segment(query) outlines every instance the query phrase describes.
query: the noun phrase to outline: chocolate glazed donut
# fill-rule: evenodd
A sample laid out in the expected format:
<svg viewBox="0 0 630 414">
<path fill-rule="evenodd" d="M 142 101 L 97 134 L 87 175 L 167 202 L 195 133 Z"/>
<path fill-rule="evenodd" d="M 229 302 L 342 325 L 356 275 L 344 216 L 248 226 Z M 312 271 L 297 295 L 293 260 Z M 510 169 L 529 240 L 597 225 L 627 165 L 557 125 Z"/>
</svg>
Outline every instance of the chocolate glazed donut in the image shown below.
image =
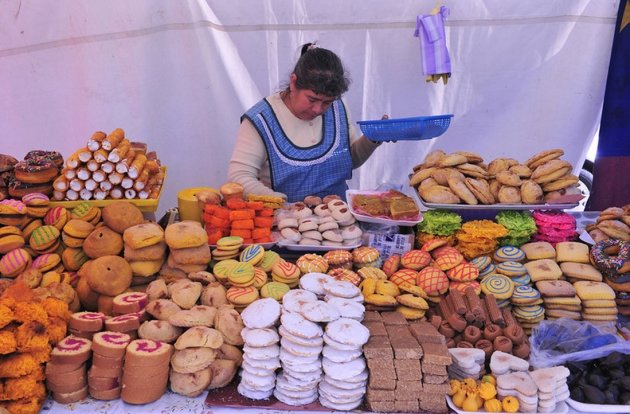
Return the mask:
<svg viewBox="0 0 630 414">
<path fill-rule="evenodd" d="M 52 181 L 58 174 L 58 169 L 51 161 L 44 158 L 34 158 L 27 160 L 18 162 L 14 167 L 15 176 L 16 180 L 29 184 L 43 184 Z"/>
</svg>

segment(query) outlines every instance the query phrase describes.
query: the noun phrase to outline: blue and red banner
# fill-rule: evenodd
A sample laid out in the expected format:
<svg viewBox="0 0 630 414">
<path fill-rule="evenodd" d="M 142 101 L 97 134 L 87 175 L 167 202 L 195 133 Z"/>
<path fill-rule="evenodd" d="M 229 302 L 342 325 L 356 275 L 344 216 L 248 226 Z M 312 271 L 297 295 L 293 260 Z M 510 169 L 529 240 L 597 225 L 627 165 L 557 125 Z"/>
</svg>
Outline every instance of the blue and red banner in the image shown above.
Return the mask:
<svg viewBox="0 0 630 414">
<path fill-rule="evenodd" d="M 588 210 L 600 211 L 608 207 L 630 204 L 630 0 L 621 0 L 619 6 L 609 68 L 600 127 L 599 141 L 593 174 L 593 186 L 587 206 Z"/>
</svg>

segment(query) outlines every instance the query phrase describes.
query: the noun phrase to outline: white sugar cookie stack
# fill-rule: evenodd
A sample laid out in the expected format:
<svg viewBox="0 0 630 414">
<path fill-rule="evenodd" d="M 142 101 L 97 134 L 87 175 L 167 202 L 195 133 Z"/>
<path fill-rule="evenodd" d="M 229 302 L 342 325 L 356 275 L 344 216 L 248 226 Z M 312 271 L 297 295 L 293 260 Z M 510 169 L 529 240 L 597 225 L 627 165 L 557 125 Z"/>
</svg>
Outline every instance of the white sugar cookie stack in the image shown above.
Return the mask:
<svg viewBox="0 0 630 414">
<path fill-rule="evenodd" d="M 318 386 L 323 374 L 320 358 L 323 344 L 323 331 L 320 325 L 312 320 L 325 318 L 326 309 L 322 308 L 307 315 L 312 315 L 311 320 L 305 318 L 306 312 L 302 313 L 305 305 L 318 303 L 317 294 L 301 289 L 295 289 L 288 292 L 283 297 L 283 305 L 281 321 L 279 332 L 281 336 L 280 359 L 282 367 L 282 373 L 277 377 L 274 395 L 278 400 L 293 406 L 309 404 L 318 399 Z M 327 317 L 334 317 L 333 313 Z"/>
<path fill-rule="evenodd" d="M 363 298 L 358 288 L 350 282 L 336 280 L 329 276 L 316 273 L 311 273 L 303 276 L 300 281 L 300 286 L 313 294 L 324 298 L 326 302 L 319 300 L 308 300 L 299 307 L 300 314 L 306 319 L 312 322 L 327 323 L 322 337 L 324 344 L 322 351 L 322 366 L 324 374 L 318 386 L 320 405 L 337 410 L 352 410 L 360 405 L 365 394 L 368 374 L 362 348 L 369 338 L 369 330 L 360 323 L 366 310 L 362 304 Z"/>
<path fill-rule="evenodd" d="M 280 317 L 281 306 L 275 299 L 269 298 L 255 300 L 244 309 L 241 315 L 245 328 L 240 332 L 244 342 L 242 369 L 240 373 L 241 380 L 237 388 L 238 393 L 250 399 L 258 400 L 267 399 L 273 394 L 276 383 L 276 377 L 275 370 L 280 367 L 280 347 L 278 346 L 279 338 L 275 325 Z"/>
</svg>

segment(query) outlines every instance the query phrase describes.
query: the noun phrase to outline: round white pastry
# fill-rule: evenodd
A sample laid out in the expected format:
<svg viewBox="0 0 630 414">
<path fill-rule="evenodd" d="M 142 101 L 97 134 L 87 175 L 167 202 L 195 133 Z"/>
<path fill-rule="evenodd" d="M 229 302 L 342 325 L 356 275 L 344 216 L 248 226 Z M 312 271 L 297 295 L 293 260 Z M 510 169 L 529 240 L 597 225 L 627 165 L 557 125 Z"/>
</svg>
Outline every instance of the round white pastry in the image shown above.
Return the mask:
<svg viewBox="0 0 630 414">
<path fill-rule="evenodd" d="M 248 355 L 251 359 L 262 360 L 266 360 L 275 358 L 279 357 L 280 353 L 280 347 L 276 344 L 263 347 L 253 347 L 246 345 L 243 346 L 243 352 Z"/>
<path fill-rule="evenodd" d="M 312 273 L 307 273 L 300 278 L 299 282 L 299 286 L 303 289 L 311 292 L 317 295 L 321 296 L 325 295 L 324 285 L 330 282 L 336 281 L 336 279 L 326 274 L 322 273 L 314 272 L 310 272 Z"/>
<path fill-rule="evenodd" d="M 311 219 L 306 219 L 302 221 L 301 221 L 299 225 L 298 230 L 303 233 L 309 231 L 318 231 L 318 224 L 315 220 Z"/>
<path fill-rule="evenodd" d="M 302 398 L 293 398 L 289 397 L 280 390 L 276 388 L 273 393 L 276 398 L 280 401 L 286 404 L 293 406 L 301 406 L 309 404 L 317 400 L 319 395 L 315 392 Z"/>
<path fill-rule="evenodd" d="M 246 327 L 251 328 L 259 328 L 257 329 L 270 328 L 276 324 L 280 316 L 281 306 L 278 301 L 272 298 L 265 298 L 256 300 L 248 305 L 241 313 L 242 320 Z"/>
<path fill-rule="evenodd" d="M 324 284 L 324 289 L 327 295 L 337 297 L 348 298 L 352 298 L 358 295 L 361 295 L 361 291 L 358 287 L 351 283 L 346 281 L 335 280 L 335 281 L 328 283 Z"/>
<path fill-rule="evenodd" d="M 289 353 L 299 357 L 319 357 L 322 351 L 323 347 L 321 346 L 305 346 L 295 343 L 291 342 L 288 338 L 283 337 L 280 342 L 282 349 L 287 351 Z"/>
<path fill-rule="evenodd" d="M 334 362 L 342 363 L 349 362 L 361 356 L 362 354 L 362 350 L 358 348 L 351 350 L 340 350 L 327 345 L 322 348 L 322 355 L 330 360 Z"/>
<path fill-rule="evenodd" d="M 359 226 L 353 224 L 353 225 L 343 227 L 341 230 L 342 230 L 342 236 L 344 240 L 355 239 L 356 239 L 361 237 L 363 233 Z"/>
<path fill-rule="evenodd" d="M 268 399 L 273 393 L 273 389 L 266 391 L 260 391 L 252 389 L 242 382 L 237 386 L 237 392 L 241 395 L 247 398 L 255 400 L 264 400 Z"/>
<path fill-rule="evenodd" d="M 321 245 L 321 241 L 314 239 L 304 237 L 299 241 L 299 245 L 306 245 L 315 246 L 319 246 Z"/>
<path fill-rule="evenodd" d="M 316 295 L 312 292 L 308 290 L 300 289 L 290 289 L 282 298 L 282 307 L 290 312 L 300 312 L 301 306 L 303 303 L 311 301 L 317 301 L 318 299 Z"/>
<path fill-rule="evenodd" d="M 339 242 L 339 243 L 343 242 L 344 239 L 341 231 L 337 229 L 338 230 L 328 230 L 322 233 L 322 237 L 326 240 L 334 242 Z"/>
<path fill-rule="evenodd" d="M 302 237 L 305 238 L 321 241 L 323 240 L 323 237 L 321 233 L 317 230 L 311 230 L 302 233 Z"/>
<path fill-rule="evenodd" d="M 298 222 L 296 218 L 290 217 L 280 219 L 277 225 L 278 229 L 283 230 L 281 229 L 288 228 L 297 228 L 298 226 Z"/>
<path fill-rule="evenodd" d="M 361 357 L 346 363 L 337 363 L 325 358 L 322 359 L 322 367 L 326 375 L 338 380 L 345 380 L 353 377 L 359 374 L 366 369 L 366 364 L 364 359 Z"/>
<path fill-rule="evenodd" d="M 296 243 L 300 241 L 302 238 L 301 233 L 295 228 L 291 227 L 287 227 L 280 230 L 280 233 L 282 237 L 283 238 L 290 242 Z"/>
<path fill-rule="evenodd" d="M 339 210 L 344 208 L 348 209 L 348 206 L 346 202 L 342 200 L 330 200 L 327 205 L 330 210 L 332 211 Z"/>
<path fill-rule="evenodd" d="M 280 325 L 279 331 L 282 338 L 286 338 L 293 343 L 300 345 L 309 347 L 313 347 L 322 346 L 324 342 L 322 337 L 310 338 L 303 338 L 293 335 L 288 332 Z"/>
<path fill-rule="evenodd" d="M 332 212 L 331 211 L 326 204 L 319 204 L 321 205 L 316 206 L 313 211 L 317 216 L 322 217 L 331 216 Z"/>
<path fill-rule="evenodd" d="M 296 336 L 307 338 L 312 338 L 320 336 L 323 334 L 322 328 L 318 325 L 312 322 L 307 320 L 298 313 L 286 313 L 281 316 L 282 326 L 290 333 Z M 335 335 L 337 332 L 335 329 Z"/>
<path fill-rule="evenodd" d="M 277 330 L 272 328 L 262 329 L 252 329 L 246 327 L 241 330 L 241 336 L 246 344 L 253 347 L 262 347 L 272 345 L 278 343 L 280 339 Z"/>
<path fill-rule="evenodd" d="M 276 369 L 281 367 L 281 364 L 279 358 L 265 359 L 255 359 L 245 353 L 243 356 L 243 360 L 248 362 L 248 364 L 256 368 L 273 371 Z"/>
<path fill-rule="evenodd" d="M 332 230 L 339 229 L 339 226 L 337 222 L 333 220 L 334 221 L 323 222 L 325 223 L 320 223 L 318 227 L 318 231 L 322 232 L 322 233 L 328 230 Z"/>
<path fill-rule="evenodd" d="M 334 321 L 340 318 L 341 316 L 338 310 L 333 306 L 326 302 L 319 300 L 318 301 L 308 302 L 302 305 L 300 311 L 301 315 L 306 319 L 313 322 L 329 322 Z"/>
<path fill-rule="evenodd" d="M 340 343 L 360 347 L 366 343 L 369 339 L 370 335 L 369 329 L 354 319 L 346 318 L 341 318 L 326 325 L 326 334 L 333 340 Z"/>
<path fill-rule="evenodd" d="M 362 321 L 365 313 L 365 308 L 363 304 L 355 301 L 344 298 L 330 297 L 328 303 L 336 308 L 339 312 L 341 317 L 347 318 L 354 319 L 358 321 Z"/>
</svg>

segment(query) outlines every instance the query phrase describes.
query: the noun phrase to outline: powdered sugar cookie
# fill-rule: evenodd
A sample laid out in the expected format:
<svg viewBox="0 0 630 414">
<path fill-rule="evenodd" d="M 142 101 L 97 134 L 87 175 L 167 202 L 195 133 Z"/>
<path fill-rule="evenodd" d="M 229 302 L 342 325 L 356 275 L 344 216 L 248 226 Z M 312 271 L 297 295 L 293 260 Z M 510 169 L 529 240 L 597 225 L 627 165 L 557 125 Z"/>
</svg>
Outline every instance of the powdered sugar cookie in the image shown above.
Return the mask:
<svg viewBox="0 0 630 414">
<path fill-rule="evenodd" d="M 365 360 L 361 357 L 345 363 L 337 363 L 324 357 L 322 360 L 322 367 L 326 375 L 338 380 L 346 380 L 362 373 L 366 368 Z"/>
<path fill-rule="evenodd" d="M 345 227 L 341 229 L 342 231 L 342 236 L 344 240 L 355 239 L 359 238 L 361 237 L 363 233 L 361 229 L 356 225 L 351 225 Z"/>
<path fill-rule="evenodd" d="M 249 387 L 245 383 L 241 382 L 237 387 L 237 392 L 241 395 L 247 398 L 254 400 L 264 400 L 268 399 L 273 393 L 273 389 L 266 391 L 259 391 Z"/>
<path fill-rule="evenodd" d="M 344 299 L 362 304 L 364 302 L 364 298 L 362 294 L 360 293 L 356 296 L 355 296 L 348 298 L 344 298 Z M 339 297 L 338 296 L 330 295 L 328 294 L 323 297 L 324 301 L 329 302 L 331 299 Z"/>
<path fill-rule="evenodd" d="M 320 336 L 323 334 L 322 328 L 318 325 L 312 322 L 307 320 L 297 313 L 286 313 L 281 316 L 282 326 L 290 333 L 296 336 L 307 338 L 312 338 Z"/>
<path fill-rule="evenodd" d="M 240 371 L 241 379 L 241 383 L 243 383 L 249 387 L 256 390 L 269 390 L 275 388 L 275 375 L 259 376 L 244 370 Z"/>
<path fill-rule="evenodd" d="M 328 394 L 322 393 L 319 397 L 319 401 L 322 406 L 338 411 L 349 411 L 354 409 L 361 405 L 362 401 L 362 397 L 348 402 L 334 402 L 330 400 Z"/>
<path fill-rule="evenodd" d="M 302 392 L 307 391 L 311 389 L 311 387 L 307 386 L 306 387 L 302 381 L 295 382 L 283 373 L 282 373 L 277 376 L 276 382 L 276 386 L 282 389 L 287 391 Z"/>
<path fill-rule="evenodd" d="M 324 343 L 329 346 L 338 350 L 345 351 L 353 351 L 357 349 L 357 345 L 352 345 L 344 344 L 340 342 L 338 342 L 332 339 L 326 334 L 324 332 L 323 339 Z"/>
<path fill-rule="evenodd" d="M 285 377 L 286 381 L 292 385 L 302 384 L 306 389 L 315 389 L 321 380 L 323 375 L 323 371 L 321 368 L 321 362 L 318 362 L 320 366 L 319 371 L 314 371 L 302 373 L 298 373 L 290 371 L 286 366 L 283 369 L 282 375 Z"/>
<path fill-rule="evenodd" d="M 338 388 L 347 389 L 355 389 L 359 387 L 365 387 L 367 384 L 367 379 L 368 375 L 366 370 L 365 372 L 358 375 L 357 377 L 359 380 L 355 382 L 356 378 L 349 380 L 342 381 L 338 380 L 328 377 L 325 378 L 325 381 L 334 386 Z"/>
<path fill-rule="evenodd" d="M 317 240 L 321 242 L 323 239 L 323 235 L 317 230 L 310 230 L 312 231 L 307 231 L 302 233 L 302 238 Z"/>
<path fill-rule="evenodd" d="M 327 381 L 325 377 L 320 384 L 319 387 L 320 394 L 328 397 L 332 400 L 336 402 L 335 400 L 344 400 L 353 401 L 360 400 L 363 396 L 365 392 L 365 387 L 357 387 L 353 389 L 341 388 L 335 386 L 331 384 Z"/>
<path fill-rule="evenodd" d="M 349 362 L 361 356 L 363 351 L 359 348 L 352 350 L 340 350 L 327 345 L 322 348 L 322 355 L 330 360 L 334 362 L 341 363 Z"/>
<path fill-rule="evenodd" d="M 316 301 L 317 297 L 314 293 L 307 290 L 301 289 L 292 289 L 287 292 L 282 298 L 283 304 L 284 309 L 290 312 L 297 312 L 299 313 L 301 305 L 306 302 L 312 301 Z"/>
<path fill-rule="evenodd" d="M 301 245 L 320 246 L 321 245 L 321 241 L 315 239 L 303 237 L 299 242 L 298 244 Z"/>
<path fill-rule="evenodd" d="M 259 369 L 271 370 L 272 371 L 276 369 L 281 367 L 280 359 L 278 358 L 265 359 L 261 360 L 252 358 L 252 357 L 245 354 L 243 356 L 243 361 L 245 361 L 252 366 Z"/>
<path fill-rule="evenodd" d="M 303 289 L 307 291 L 316 295 L 322 296 L 326 293 L 324 289 L 324 285 L 331 282 L 336 280 L 332 277 L 323 273 L 316 272 L 312 272 L 303 275 L 299 281 L 299 286 Z"/>
<path fill-rule="evenodd" d="M 292 342 L 287 338 L 283 337 L 280 342 L 283 349 L 289 353 L 299 357 L 318 357 L 322 351 L 322 346 L 317 346 L 313 347 L 300 345 Z"/>
<path fill-rule="evenodd" d="M 280 232 L 281 236 L 286 240 L 290 242 L 297 243 L 302 239 L 302 235 L 301 234 L 296 228 L 291 227 L 287 227 L 280 230 Z"/>
<path fill-rule="evenodd" d="M 283 365 L 283 369 L 286 371 L 290 371 L 302 373 L 306 372 L 310 373 L 314 373 L 321 369 L 321 362 L 318 354 L 309 356 L 298 356 L 289 352 L 282 346 L 280 353 L 280 359 Z"/>
<path fill-rule="evenodd" d="M 368 328 L 363 325 L 359 322 L 353 319 L 345 318 L 341 318 L 326 325 L 326 334 L 333 340 L 348 345 L 353 345 L 359 347 L 365 344 L 368 340 L 370 335 Z"/>
<path fill-rule="evenodd" d="M 313 209 L 314 212 L 317 216 L 322 217 L 331 216 L 332 212 L 331 211 L 326 204 L 320 204 Z"/>
<path fill-rule="evenodd" d="M 276 398 L 280 401 L 286 404 L 293 406 L 300 406 L 309 404 L 317 400 L 318 396 L 317 391 L 305 397 L 301 398 L 291 398 L 281 391 L 281 389 L 276 388 L 273 393 Z"/>
<path fill-rule="evenodd" d="M 292 228 L 297 229 L 299 226 L 298 222 L 296 218 L 288 217 L 283 219 L 279 220 L 277 226 L 279 230 L 281 230 L 285 228 Z"/>
<path fill-rule="evenodd" d="M 362 321 L 364 316 L 365 311 L 365 307 L 361 303 L 343 298 L 332 297 L 328 300 L 328 304 L 336 308 L 339 313 L 341 317 L 353 319 L 358 321 Z"/>
<path fill-rule="evenodd" d="M 244 345 L 243 349 L 244 353 L 248 355 L 253 359 L 261 360 L 265 360 L 274 358 L 279 357 L 280 353 L 280 347 L 276 344 L 263 347 L 255 347 Z"/>
<path fill-rule="evenodd" d="M 279 330 L 280 336 L 287 339 L 293 343 L 300 345 L 305 346 L 311 347 L 322 346 L 324 342 L 322 337 L 308 338 L 304 338 L 294 335 L 290 333 L 284 328 L 280 325 Z"/>
<path fill-rule="evenodd" d="M 266 298 L 262 299 L 259 299 L 251 303 L 242 311 L 241 316 L 246 327 L 251 328 L 268 328 L 274 326 L 280 317 L 281 305 L 274 298 Z"/>
<path fill-rule="evenodd" d="M 274 374 L 276 370 L 269 370 L 255 367 L 248 362 L 244 360 L 241 365 L 244 370 L 249 372 L 255 375 L 261 376 L 265 376 Z"/>
<path fill-rule="evenodd" d="M 278 333 L 275 329 L 270 328 L 264 329 L 252 329 L 246 327 L 241 330 L 241 335 L 245 344 L 254 347 L 260 347 L 269 346 L 278 343 L 280 339 Z"/>
<path fill-rule="evenodd" d="M 319 224 L 318 226 L 318 221 L 314 218 L 309 218 L 311 217 L 300 220 L 298 230 L 303 233 L 309 231 L 318 230 Z"/>
<path fill-rule="evenodd" d="M 336 297 L 349 298 L 355 297 L 361 294 L 360 289 L 352 283 L 344 281 L 333 281 L 324 285 L 324 290 L 326 293 L 328 295 Z"/>
<path fill-rule="evenodd" d="M 344 239 L 340 230 L 336 229 L 334 230 L 327 230 L 322 233 L 323 240 L 324 239 L 329 241 L 341 243 Z"/>
<path fill-rule="evenodd" d="M 319 300 L 317 301 L 307 302 L 301 306 L 300 312 L 303 317 L 308 320 L 312 322 L 330 322 L 338 319 L 341 317 L 339 311 L 333 306 L 323 301 Z"/>
</svg>

